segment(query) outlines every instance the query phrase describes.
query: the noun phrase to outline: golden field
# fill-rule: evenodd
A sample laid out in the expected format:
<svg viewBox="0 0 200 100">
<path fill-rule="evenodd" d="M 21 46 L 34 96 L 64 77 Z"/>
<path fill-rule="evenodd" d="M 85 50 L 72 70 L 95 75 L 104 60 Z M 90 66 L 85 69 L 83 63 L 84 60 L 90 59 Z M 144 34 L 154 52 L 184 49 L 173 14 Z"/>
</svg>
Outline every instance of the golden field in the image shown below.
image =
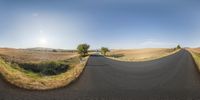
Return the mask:
<svg viewBox="0 0 200 100">
<path fill-rule="evenodd" d="M 120 50 L 112 50 L 107 54 L 109 57 L 109 58 L 122 61 L 145 61 L 152 60 L 167 56 L 171 54 L 173 54 L 179 51 L 181 49 L 178 49 L 174 50 L 176 49 L 160 48 L 146 48 L 144 49 L 136 49 Z"/>
<path fill-rule="evenodd" d="M 68 59 L 73 57 L 77 56 L 77 53 L 75 52 L 55 52 L 45 51 L 41 51 L 21 49 L 4 48 L 0 48 L 0 55 L 1 57 L 5 57 L 6 59 L 18 62 L 24 62 L 28 63 L 29 62 L 36 63 L 46 61 L 55 61 Z"/>
</svg>

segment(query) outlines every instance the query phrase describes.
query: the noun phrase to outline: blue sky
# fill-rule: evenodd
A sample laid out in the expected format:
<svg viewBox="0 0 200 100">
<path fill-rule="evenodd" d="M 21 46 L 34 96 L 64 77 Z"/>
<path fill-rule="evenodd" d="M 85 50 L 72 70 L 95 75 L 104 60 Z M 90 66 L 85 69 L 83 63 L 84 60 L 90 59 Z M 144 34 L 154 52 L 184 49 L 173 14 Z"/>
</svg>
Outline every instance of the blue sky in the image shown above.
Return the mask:
<svg viewBox="0 0 200 100">
<path fill-rule="evenodd" d="M 83 43 L 87 43 L 91 45 L 91 48 L 95 49 L 104 46 L 115 49 L 147 48 L 168 47 L 173 47 L 179 44 L 185 47 L 199 47 L 200 45 L 200 8 L 199 6 L 200 2 L 196 0 L 168 0 L 164 1 L 154 0 L 104 0 L 58 0 L 0 0 L 0 47 L 28 48 L 33 47 L 48 47 L 52 48 L 75 49 L 78 44 Z"/>
</svg>

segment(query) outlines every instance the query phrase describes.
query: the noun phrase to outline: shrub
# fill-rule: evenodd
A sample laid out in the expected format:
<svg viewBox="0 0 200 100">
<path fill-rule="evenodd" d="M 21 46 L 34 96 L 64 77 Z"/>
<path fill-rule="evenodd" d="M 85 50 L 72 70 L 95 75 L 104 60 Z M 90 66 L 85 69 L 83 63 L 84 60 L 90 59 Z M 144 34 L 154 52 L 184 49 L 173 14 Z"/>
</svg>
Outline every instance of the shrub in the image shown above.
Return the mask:
<svg viewBox="0 0 200 100">
<path fill-rule="evenodd" d="M 31 71 L 37 73 L 39 73 L 43 75 L 56 75 L 64 72 L 70 67 L 67 65 L 62 63 L 56 62 L 55 62 L 51 61 L 53 62 L 49 62 L 35 63 L 26 63 L 18 64 L 20 67 L 26 70 Z"/>
<path fill-rule="evenodd" d="M 42 70 L 42 74 L 49 75 L 54 75 L 64 72 L 68 69 L 68 65 L 56 62 L 52 62 L 48 63 L 43 63 L 41 66 L 41 67 L 46 66 L 48 67 L 44 67 Z"/>
<path fill-rule="evenodd" d="M 52 50 L 53 52 L 57 52 L 57 50 L 55 49 Z"/>
</svg>

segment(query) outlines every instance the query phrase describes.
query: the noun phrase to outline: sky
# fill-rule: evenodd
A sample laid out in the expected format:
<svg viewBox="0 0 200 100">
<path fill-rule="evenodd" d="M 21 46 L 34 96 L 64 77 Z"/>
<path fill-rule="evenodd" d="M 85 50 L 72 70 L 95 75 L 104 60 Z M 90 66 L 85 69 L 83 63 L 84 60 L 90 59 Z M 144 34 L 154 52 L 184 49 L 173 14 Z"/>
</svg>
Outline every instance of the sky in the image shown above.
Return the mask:
<svg viewBox="0 0 200 100">
<path fill-rule="evenodd" d="M 123 49 L 146 48 L 163 48 L 174 47 L 178 44 L 184 47 L 200 47 L 200 6 L 200 2 L 196 0 L 130 0 L 62 0 L 0 0 L 0 47 L 22 48 L 43 47 L 69 49 L 76 49 L 77 45 L 82 43 L 86 43 L 90 45 L 91 49 L 96 49 L 102 47 L 102 46 L 114 49 Z"/>
</svg>

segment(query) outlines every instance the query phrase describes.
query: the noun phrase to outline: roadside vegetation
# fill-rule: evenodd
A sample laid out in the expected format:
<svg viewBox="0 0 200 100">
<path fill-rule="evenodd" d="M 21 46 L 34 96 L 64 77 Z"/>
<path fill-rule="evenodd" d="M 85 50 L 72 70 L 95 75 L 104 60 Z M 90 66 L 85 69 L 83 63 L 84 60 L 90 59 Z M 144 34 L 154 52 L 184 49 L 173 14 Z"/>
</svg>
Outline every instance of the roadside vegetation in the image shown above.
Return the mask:
<svg viewBox="0 0 200 100">
<path fill-rule="evenodd" d="M 66 71 L 70 68 L 69 67 L 67 63 L 68 62 L 62 61 L 51 61 L 49 62 L 33 63 L 18 63 L 17 65 L 26 70 L 29 71 L 36 73 L 40 73 L 42 75 L 47 75 L 45 76 L 49 75 L 47 76 L 52 75 L 57 75 Z"/>
<path fill-rule="evenodd" d="M 153 60 L 168 56 L 177 52 L 181 50 L 181 48 L 182 47 L 178 46 L 175 48 L 151 48 L 141 49 L 137 49 L 121 50 L 111 50 L 108 54 L 108 58 L 114 59 L 115 60 L 132 62 L 133 60 L 133 62 L 146 61 Z"/>
<path fill-rule="evenodd" d="M 191 54 L 200 72 L 200 48 L 192 48 L 194 49 L 191 48 L 189 49 L 187 49 Z"/>
<path fill-rule="evenodd" d="M 9 49 L 0 49 L 0 70 L 3 77 L 10 83 L 22 88 L 38 90 L 44 90 L 57 88 L 65 86 L 72 82 L 73 80 L 77 79 L 83 70 L 85 65 L 86 65 L 88 57 L 84 57 L 80 60 L 79 56 L 74 52 L 62 52 L 53 50 L 52 52 L 46 51 L 33 51 L 29 50 Z"/>
</svg>

